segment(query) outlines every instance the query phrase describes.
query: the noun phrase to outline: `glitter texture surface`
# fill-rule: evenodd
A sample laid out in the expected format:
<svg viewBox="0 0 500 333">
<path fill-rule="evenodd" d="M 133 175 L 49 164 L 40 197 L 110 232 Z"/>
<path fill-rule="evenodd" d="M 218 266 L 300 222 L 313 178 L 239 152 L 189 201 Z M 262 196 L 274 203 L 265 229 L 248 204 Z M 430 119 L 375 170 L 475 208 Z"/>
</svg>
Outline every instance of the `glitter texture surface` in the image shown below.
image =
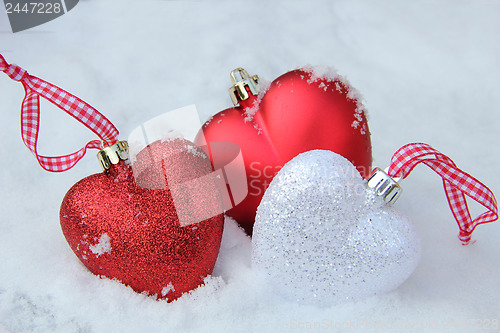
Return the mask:
<svg viewBox="0 0 500 333">
<path fill-rule="evenodd" d="M 314 150 L 299 155 L 284 166 L 271 183 L 258 208 L 252 243 L 252 260 L 255 271 L 265 276 L 285 298 L 303 303 L 324 306 L 349 300 L 357 300 L 373 295 L 388 292 L 396 288 L 408 278 L 417 266 L 420 255 L 420 241 L 410 221 L 395 210 L 387 206 L 367 188 L 364 181 L 353 165 L 343 157 L 330 151 Z"/>
<path fill-rule="evenodd" d="M 136 163 L 141 165 L 140 180 L 142 187 L 138 185 L 134 177 L 133 168 L 123 161 L 113 167 L 106 173 L 94 174 L 79 181 L 68 191 L 61 205 L 60 216 L 61 227 L 70 246 L 79 259 L 92 273 L 120 281 L 138 292 L 166 299 L 170 301 L 195 288 L 203 282 L 204 277 L 211 273 L 218 255 L 223 228 L 223 214 L 181 228 L 168 183 L 181 183 L 210 173 L 212 169 L 208 157 L 201 151 L 186 140 L 178 139 L 170 141 L 153 143 L 138 154 Z M 198 196 L 207 198 L 203 202 L 207 210 L 214 208 L 208 206 L 219 203 L 212 198 L 218 195 L 208 186 L 206 190 L 200 189 Z M 171 179 L 167 177 L 168 185 L 163 175 L 175 175 Z M 166 157 L 163 164 L 156 165 Z M 158 173 L 159 168 L 165 171 Z"/>
</svg>

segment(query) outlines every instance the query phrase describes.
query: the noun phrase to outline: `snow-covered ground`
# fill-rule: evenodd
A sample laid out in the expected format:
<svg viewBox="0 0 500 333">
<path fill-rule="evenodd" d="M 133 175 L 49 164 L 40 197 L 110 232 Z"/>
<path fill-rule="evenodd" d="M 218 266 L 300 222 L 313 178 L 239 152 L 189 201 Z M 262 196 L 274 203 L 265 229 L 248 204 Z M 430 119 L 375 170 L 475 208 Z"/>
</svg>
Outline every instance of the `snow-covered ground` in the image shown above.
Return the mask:
<svg viewBox="0 0 500 333">
<path fill-rule="evenodd" d="M 58 19 L 26 31 L 12 34 L 5 13 L 0 11 L 0 52 L 10 61 L 88 101 L 112 120 L 125 138 L 138 125 L 162 113 L 189 104 L 196 104 L 203 120 L 232 104 L 227 93 L 230 70 L 241 66 L 269 81 L 289 70 L 306 64 L 335 66 L 364 96 L 372 137 L 374 164 L 385 168 L 394 150 L 409 142 L 424 141 L 452 157 L 458 165 L 488 185 L 494 193 L 500 193 L 499 109 L 500 101 L 500 2 L 490 0 L 396 1 L 178 1 L 82 1 L 73 10 Z M 101 170 L 92 152 L 67 173 L 45 173 L 20 140 L 19 107 L 24 94 L 22 86 L 0 73 L 0 164 L 0 332 L 313 332 L 334 331 L 357 332 L 486 332 L 500 329 L 500 222 L 479 226 L 472 236 L 478 242 L 465 248 L 456 239 L 458 228 L 447 205 L 440 178 L 422 165 L 403 183 L 405 191 L 396 206 L 413 220 L 422 239 L 423 256 L 414 274 L 396 291 L 357 302 L 322 308 L 289 303 L 253 280 L 250 264 L 250 240 L 232 221 L 227 221 L 220 255 L 213 275 L 202 287 L 170 304 L 137 294 L 117 282 L 98 278 L 87 271 L 69 248 L 60 230 L 58 212 L 63 195 L 77 180 Z M 72 152 L 94 137 L 87 129 L 47 103 L 42 103 L 42 112 L 39 151 L 46 156 Z"/>
</svg>

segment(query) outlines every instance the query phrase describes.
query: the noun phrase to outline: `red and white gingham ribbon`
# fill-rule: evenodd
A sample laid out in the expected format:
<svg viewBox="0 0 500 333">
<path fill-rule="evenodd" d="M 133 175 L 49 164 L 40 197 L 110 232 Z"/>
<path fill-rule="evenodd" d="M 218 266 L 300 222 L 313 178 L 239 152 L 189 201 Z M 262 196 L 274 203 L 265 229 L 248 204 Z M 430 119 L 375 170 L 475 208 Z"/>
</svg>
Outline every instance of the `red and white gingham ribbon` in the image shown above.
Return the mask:
<svg viewBox="0 0 500 333">
<path fill-rule="evenodd" d="M 493 222 L 498 219 L 498 212 L 497 203 L 493 193 L 483 184 L 475 178 L 458 168 L 450 158 L 424 143 L 411 143 L 402 147 L 393 155 L 388 172 L 389 176 L 406 178 L 416 165 L 420 163 L 424 163 L 441 176 L 449 205 L 457 222 L 460 229 L 459 238 L 465 246 L 471 242 L 471 235 L 476 226 L 483 223 Z M 464 194 L 468 196 L 486 208 L 488 210 L 472 220 Z"/>
<path fill-rule="evenodd" d="M 101 149 L 101 140 L 95 140 L 88 142 L 85 147 L 74 153 L 62 156 L 52 157 L 42 156 L 37 153 L 37 146 L 40 112 L 39 97 L 43 97 L 79 121 L 96 134 L 102 141 L 104 145 L 111 145 L 117 142 L 118 131 L 112 123 L 103 115 L 91 106 L 77 97 L 56 86 L 29 74 L 23 69 L 13 64 L 8 64 L 0 53 L 0 70 L 6 73 L 10 78 L 23 84 L 25 91 L 25 96 L 22 103 L 21 114 L 22 138 L 25 144 L 36 157 L 43 169 L 54 172 L 61 172 L 69 169 L 75 165 L 85 154 L 86 150 L 92 148 L 97 149 Z"/>
</svg>

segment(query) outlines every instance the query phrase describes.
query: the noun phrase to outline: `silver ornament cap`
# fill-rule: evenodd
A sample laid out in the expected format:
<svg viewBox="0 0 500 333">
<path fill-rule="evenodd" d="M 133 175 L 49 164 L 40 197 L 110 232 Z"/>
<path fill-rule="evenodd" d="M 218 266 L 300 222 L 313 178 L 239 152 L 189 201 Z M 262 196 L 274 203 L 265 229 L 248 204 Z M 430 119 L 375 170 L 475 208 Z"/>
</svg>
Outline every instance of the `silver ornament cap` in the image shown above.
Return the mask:
<svg viewBox="0 0 500 333">
<path fill-rule="evenodd" d="M 390 176 L 383 170 L 377 167 L 370 174 L 367 179 L 367 186 L 374 191 L 376 195 L 382 198 L 387 205 L 391 205 L 395 203 L 401 194 L 403 190 L 396 180 Z"/>
</svg>

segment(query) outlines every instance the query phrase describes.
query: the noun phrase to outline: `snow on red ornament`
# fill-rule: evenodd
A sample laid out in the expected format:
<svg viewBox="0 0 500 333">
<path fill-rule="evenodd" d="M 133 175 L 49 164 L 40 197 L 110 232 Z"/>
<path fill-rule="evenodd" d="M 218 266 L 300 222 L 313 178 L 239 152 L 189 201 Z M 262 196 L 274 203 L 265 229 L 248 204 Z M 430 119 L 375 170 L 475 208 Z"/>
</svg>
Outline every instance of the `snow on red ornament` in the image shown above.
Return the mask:
<svg viewBox="0 0 500 333">
<path fill-rule="evenodd" d="M 251 235 L 257 208 L 267 187 L 275 175 L 284 164 L 299 154 L 314 149 L 330 150 L 343 156 L 356 166 L 362 176 L 366 176 L 371 170 L 372 159 L 370 134 L 364 107 L 356 90 L 342 77 L 330 68 L 314 67 L 306 67 L 283 74 L 259 92 L 259 78 L 255 76 L 250 77 L 243 68 L 234 69 L 231 74 L 233 85 L 229 90 L 235 106 L 218 113 L 205 123 L 195 142 L 200 145 L 220 141 L 237 143 L 241 149 L 246 171 L 248 193 L 242 201 L 234 199 L 234 207 L 226 213 L 235 219 Z M 233 192 L 240 194 L 243 190 L 231 188 Z M 238 74 L 242 79 L 237 81 Z"/>
<path fill-rule="evenodd" d="M 223 227 L 223 214 L 218 215 L 200 222 L 184 226 L 180 223 L 169 186 L 201 177 L 211 172 L 211 164 L 202 151 L 185 140 L 177 139 L 170 141 L 152 143 L 137 155 L 137 163 L 151 165 L 149 169 L 141 168 L 142 173 L 134 177 L 133 168 L 123 158 L 126 154 L 126 143 L 122 141 L 101 151 L 99 157 L 107 171 L 86 177 L 74 185 L 65 196 L 61 206 L 60 215 L 61 227 L 68 243 L 78 258 L 92 273 L 120 281 L 138 292 L 172 300 L 202 284 L 204 278 L 211 273 L 218 255 Z M 206 188 L 206 192 L 197 192 L 200 197 L 213 197 L 212 188 Z M 150 161 L 163 161 L 158 166 Z M 176 179 L 163 177 L 176 174 Z M 158 157 L 151 160 L 151 153 Z M 157 169 L 162 169 L 164 173 L 157 173 Z M 209 200 L 213 205 L 217 201 Z M 110 163 L 113 158 L 116 164 Z"/>
</svg>

